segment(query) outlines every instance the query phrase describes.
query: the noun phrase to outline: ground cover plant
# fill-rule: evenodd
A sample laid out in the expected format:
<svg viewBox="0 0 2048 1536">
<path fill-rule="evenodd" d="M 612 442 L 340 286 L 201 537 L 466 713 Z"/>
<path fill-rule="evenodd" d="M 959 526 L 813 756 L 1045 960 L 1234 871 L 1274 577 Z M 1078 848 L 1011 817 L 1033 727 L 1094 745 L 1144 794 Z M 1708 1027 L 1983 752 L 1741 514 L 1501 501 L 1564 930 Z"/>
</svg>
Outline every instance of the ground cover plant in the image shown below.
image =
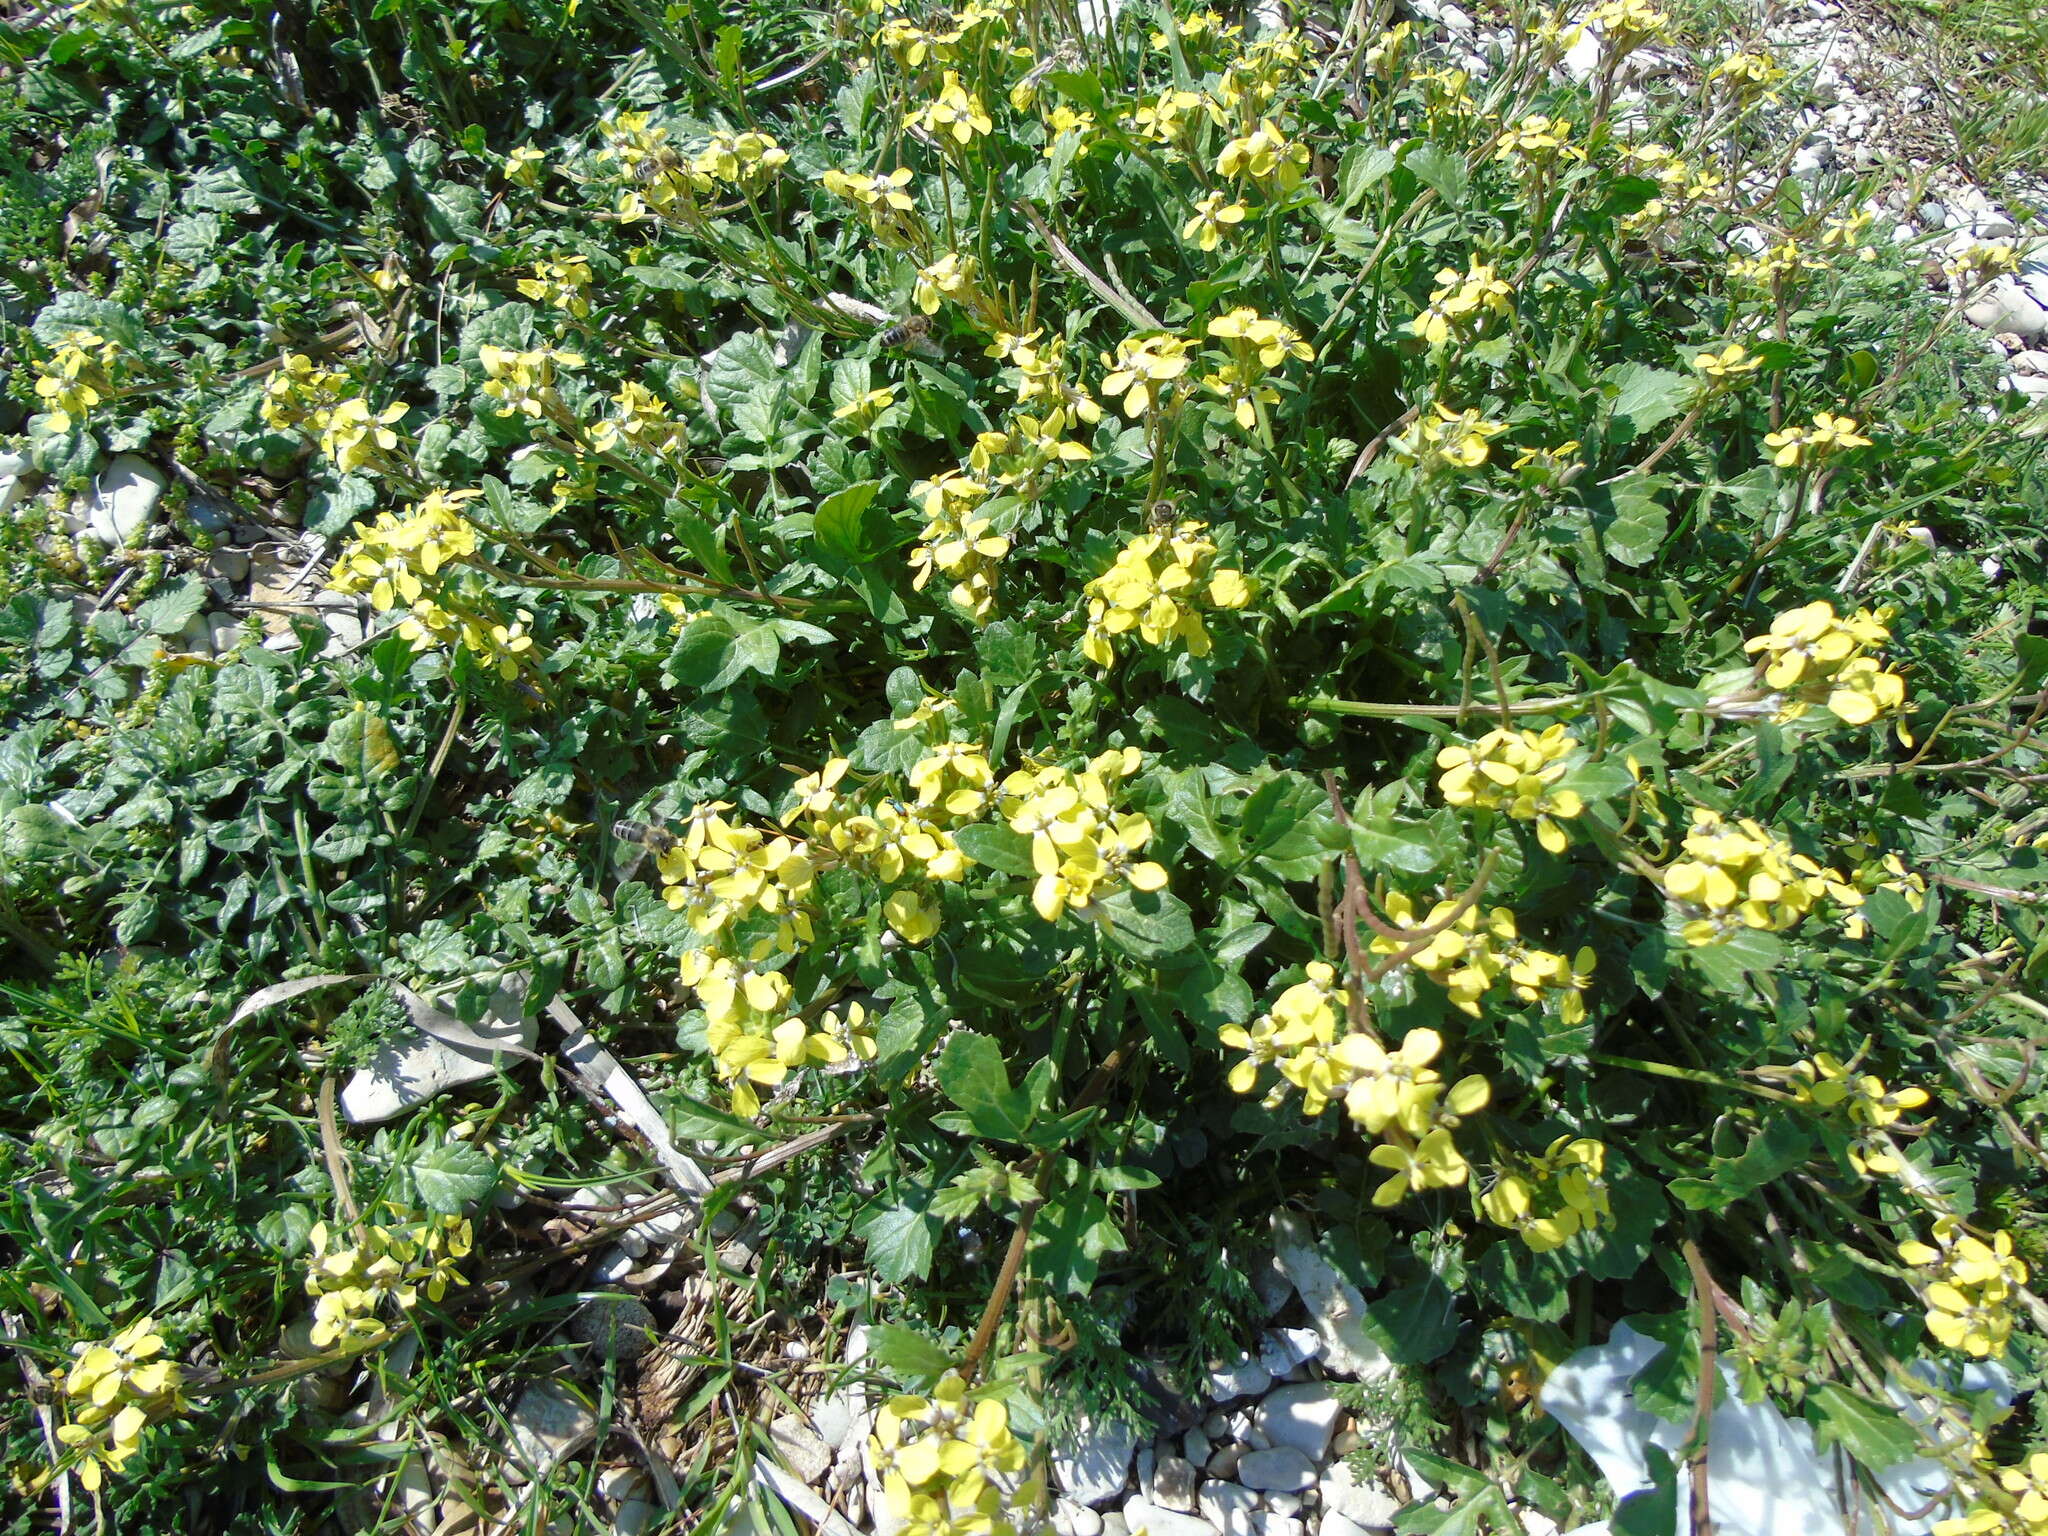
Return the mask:
<svg viewBox="0 0 2048 1536">
<path fill-rule="evenodd" d="M 1870 223 L 1857 184 L 1791 181 L 1772 114 L 1799 85 L 1736 30 L 1686 80 L 1622 92 L 1626 59 L 1668 25 L 1640 0 L 1598 6 L 1604 66 L 1582 86 L 1555 71 L 1584 17 L 1524 14 L 1515 51 L 1469 76 L 1371 6 L 1292 18 L 1044 4 L 790 12 L 401 3 L 304 11 L 93 4 L 23 17 L 6 36 L 8 382 L 0 904 L 7 949 L 0 1309 L 20 1383 L 6 1414 L 14 1525 L 238 1531 L 530 1529 L 610 1518 L 606 1463 L 659 1463 L 676 1529 L 709 1529 L 759 1492 L 765 1421 L 831 1386 L 849 1326 L 869 1324 L 884 1501 L 916 1531 L 1038 1529 L 1041 1456 L 1080 1415 L 1155 1417 L 1247 1339 L 1273 1212 L 1306 1219 L 1400 1370 L 1360 1411 L 1459 1493 L 1406 1514 L 1407 1531 L 1512 1528 L 1509 1498 L 1560 1519 L 1603 1512 L 1598 1480 L 1534 1401 L 1546 1370 L 1626 1316 L 1668 1346 L 1637 1401 L 1695 1427 L 1722 1362 L 1843 1454 L 1853 1480 L 1925 1454 L 1954 1472 L 1953 1533 L 2048 1530 L 2039 1430 L 2044 859 L 2041 439 L 1959 329 L 1961 303 L 2020 254 L 1986 243 L 1939 271 Z M 539 1021 L 495 1076 L 371 1126 L 338 1114 L 339 1086 L 418 1028 L 463 1041 L 495 1006 Z M 593 1406 L 598 1449 L 527 1479 L 501 1455 L 511 1404 L 539 1384 Z M 622 1292 L 588 1267 L 640 1199 L 687 1213 L 672 1257 Z M 95 539 L 92 508 L 122 453 L 167 467 L 160 515 Z M 557 1051 L 598 1039 L 666 1121 L 651 1138 Z M 257 540 L 289 554 L 290 582 L 220 575 Z M 716 1178 L 680 1191 L 669 1137 Z M 1999 1362 L 2014 1408 L 1963 1366 Z"/>
</svg>

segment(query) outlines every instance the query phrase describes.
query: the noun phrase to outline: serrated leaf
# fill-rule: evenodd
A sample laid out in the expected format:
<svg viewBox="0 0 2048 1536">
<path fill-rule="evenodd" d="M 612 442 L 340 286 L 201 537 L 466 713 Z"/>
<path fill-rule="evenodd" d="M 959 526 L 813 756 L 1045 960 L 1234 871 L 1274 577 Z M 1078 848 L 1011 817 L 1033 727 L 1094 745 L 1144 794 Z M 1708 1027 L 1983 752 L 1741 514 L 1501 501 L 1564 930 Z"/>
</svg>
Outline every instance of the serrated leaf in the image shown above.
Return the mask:
<svg viewBox="0 0 2048 1536">
<path fill-rule="evenodd" d="M 975 1135 L 1015 1142 L 1024 1141 L 1036 1114 L 1029 1092 L 1022 1087 L 1012 1087 L 1000 1046 L 988 1036 L 971 1031 L 957 1031 L 945 1042 L 934 1071 L 941 1092 L 964 1112 L 965 1122 Z"/>
<path fill-rule="evenodd" d="M 188 577 L 171 587 L 156 594 L 139 605 L 134 612 L 134 619 L 149 633 L 162 636 L 175 634 L 202 610 L 206 596 L 206 585 L 196 577 Z"/>
<path fill-rule="evenodd" d="M 935 1249 L 932 1222 L 923 1207 L 902 1202 L 873 1208 L 858 1220 L 855 1227 L 865 1242 L 868 1262 L 880 1278 L 893 1285 L 923 1279 L 929 1271 Z"/>
<path fill-rule="evenodd" d="M 1920 1449 L 1920 1437 L 1896 1409 L 1854 1392 L 1835 1381 L 1824 1381 L 1810 1388 L 1807 1400 L 1809 1418 L 1814 1425 L 1819 1450 L 1838 1443 L 1871 1471 L 1882 1471 L 1914 1456 Z"/>
<path fill-rule="evenodd" d="M 1624 443 L 1679 413 L 1696 390 L 1696 382 L 1681 374 L 1630 361 L 1609 369 L 1602 377 L 1602 385 L 1614 391 L 1609 412 L 1614 440 Z"/>
<path fill-rule="evenodd" d="M 1435 143 L 1426 141 L 1411 147 L 1402 162 L 1423 184 L 1435 190 L 1446 206 L 1455 208 L 1463 202 L 1469 182 L 1469 174 L 1462 156 Z"/>
</svg>

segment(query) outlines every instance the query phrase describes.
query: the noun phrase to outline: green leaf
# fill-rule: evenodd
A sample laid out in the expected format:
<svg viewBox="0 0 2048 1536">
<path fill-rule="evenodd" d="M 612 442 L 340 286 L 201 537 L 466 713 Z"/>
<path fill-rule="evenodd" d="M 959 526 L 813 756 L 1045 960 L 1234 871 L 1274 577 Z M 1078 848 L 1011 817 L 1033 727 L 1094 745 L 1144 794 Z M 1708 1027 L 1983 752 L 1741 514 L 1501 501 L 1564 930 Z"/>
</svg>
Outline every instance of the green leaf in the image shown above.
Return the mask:
<svg viewBox="0 0 2048 1536">
<path fill-rule="evenodd" d="M 134 617 L 141 626 L 152 634 L 163 636 L 175 634 L 200 612 L 206 599 L 206 587 L 198 577 L 189 577 L 149 598 L 135 609 Z"/>
<path fill-rule="evenodd" d="M 1602 389 L 1613 391 L 1610 409 L 1611 435 L 1616 442 L 1626 442 L 1682 411 L 1697 388 L 1694 381 L 1683 375 L 1633 361 L 1610 368 L 1601 378 Z"/>
<path fill-rule="evenodd" d="M 956 845 L 975 863 L 1005 874 L 1031 878 L 1036 872 L 1032 861 L 1031 838 L 1000 823 L 978 823 L 958 828 L 953 834 Z M 892 731 L 892 736 L 917 742 L 913 733 Z"/>
<path fill-rule="evenodd" d="M 1719 1211 L 1772 1183 L 1810 1159 L 1814 1150 L 1810 1131 L 1798 1118 L 1780 1112 L 1767 1117 L 1762 1129 L 1739 1157 L 1711 1159 L 1705 1178 L 1675 1178 L 1667 1185 L 1672 1196 L 1689 1209 Z"/>
<path fill-rule="evenodd" d="M 1099 1261 L 1105 1254 L 1124 1251 L 1127 1244 L 1106 1202 L 1085 1183 L 1068 1185 L 1041 1209 L 1032 1227 L 1029 1249 L 1031 1274 L 1065 1295 L 1086 1296 L 1092 1291 L 1099 1273 Z"/>
<path fill-rule="evenodd" d="M 939 1344 L 901 1324 L 871 1324 L 866 1332 L 867 1344 L 865 1357 L 895 1382 L 908 1388 L 921 1391 L 934 1383 L 957 1363 Z"/>
<path fill-rule="evenodd" d="M 1012 1088 L 1000 1046 L 992 1038 L 972 1031 L 958 1031 L 948 1039 L 938 1058 L 935 1075 L 941 1091 L 964 1112 L 964 1124 L 976 1135 L 1015 1142 L 1025 1140 L 1036 1113 L 1030 1095 L 1024 1088 Z M 944 1116 L 939 1123 L 957 1122 L 960 1117 Z"/>
<path fill-rule="evenodd" d="M 1882 1471 L 1918 1454 L 1920 1442 L 1917 1434 L 1896 1409 L 1855 1392 L 1834 1381 L 1823 1381 L 1809 1388 L 1806 1412 L 1815 1429 L 1818 1450 L 1839 1443 L 1871 1471 Z"/>
<path fill-rule="evenodd" d="M 933 1224 L 923 1206 L 899 1202 L 872 1208 L 856 1221 L 856 1230 L 865 1242 L 868 1262 L 880 1278 L 891 1284 L 900 1284 L 927 1276 L 935 1251 Z"/>
<path fill-rule="evenodd" d="M 1397 162 L 1395 153 L 1384 146 L 1357 144 L 1348 149 L 1339 164 L 1337 183 L 1338 196 L 1335 206 L 1339 212 L 1349 212 L 1375 186 L 1389 175 Z"/>
<path fill-rule="evenodd" d="M 1446 206 L 1455 208 L 1463 202 L 1470 177 L 1463 156 L 1432 142 L 1424 141 L 1411 147 L 1402 162 L 1422 183 L 1436 191 Z"/>
<path fill-rule="evenodd" d="M 665 1121 L 672 1135 L 681 1140 L 707 1140 L 727 1144 L 758 1142 L 764 1138 L 759 1126 L 682 1094 L 669 1091 L 659 1097 Z"/>
<path fill-rule="evenodd" d="M 437 1214 L 458 1214 L 489 1196 L 497 1184 L 498 1168 L 480 1149 L 461 1142 L 447 1142 L 422 1153 L 407 1166 L 421 1203 Z"/>
<path fill-rule="evenodd" d="M 1126 888 L 1096 902 L 1110 942 L 1129 956 L 1143 960 L 1156 960 L 1184 954 L 1195 944 L 1195 930 L 1188 906 L 1170 891 L 1142 892 Z"/>
<path fill-rule="evenodd" d="M 1610 1536 L 1672 1536 L 1678 1525 L 1676 1475 L 1672 1459 L 1662 1447 L 1652 1444 L 1645 1447 L 1645 1459 L 1653 1480 L 1651 1488 L 1634 1491 L 1622 1499 L 1609 1521 Z"/>
<path fill-rule="evenodd" d="M 1443 1282 L 1432 1275 L 1414 1284 L 1396 1290 L 1373 1301 L 1368 1307 L 1365 1328 L 1398 1364 L 1423 1365 L 1444 1355 L 1455 1342 L 1461 1327 L 1455 1296 Z"/>
<path fill-rule="evenodd" d="M 844 488 L 820 502 L 813 516 L 813 535 L 823 551 L 849 563 L 865 560 L 879 552 L 868 534 L 866 519 L 870 507 L 881 485 L 881 481 L 866 481 Z"/>
<path fill-rule="evenodd" d="M 1613 515 L 1600 527 L 1601 547 L 1609 559 L 1628 566 L 1643 566 L 1656 556 L 1669 530 L 1669 514 L 1654 495 L 1666 483 L 1659 477 L 1634 476 L 1607 489 Z"/>
</svg>

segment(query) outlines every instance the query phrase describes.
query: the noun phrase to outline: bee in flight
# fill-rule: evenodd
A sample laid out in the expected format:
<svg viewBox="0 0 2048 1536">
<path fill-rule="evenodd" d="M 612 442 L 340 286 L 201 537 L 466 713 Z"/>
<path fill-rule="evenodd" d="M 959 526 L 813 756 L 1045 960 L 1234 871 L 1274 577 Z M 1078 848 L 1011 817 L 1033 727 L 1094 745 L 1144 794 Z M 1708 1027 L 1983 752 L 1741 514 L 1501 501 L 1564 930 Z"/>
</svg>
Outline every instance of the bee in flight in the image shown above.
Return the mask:
<svg viewBox="0 0 2048 1536">
<path fill-rule="evenodd" d="M 622 885 L 634 877 L 646 857 L 651 854 L 658 859 L 678 846 L 679 841 L 673 834 L 658 826 L 639 821 L 622 819 L 614 822 L 611 828 L 612 836 L 621 843 L 629 845 L 632 851 L 622 857 L 618 871 L 619 881 Z"/>
<path fill-rule="evenodd" d="M 896 323 L 879 335 L 878 344 L 884 348 L 897 347 L 909 351 L 931 356 L 942 355 L 941 350 L 932 340 L 933 318 L 922 314 L 914 314 Z"/>
</svg>

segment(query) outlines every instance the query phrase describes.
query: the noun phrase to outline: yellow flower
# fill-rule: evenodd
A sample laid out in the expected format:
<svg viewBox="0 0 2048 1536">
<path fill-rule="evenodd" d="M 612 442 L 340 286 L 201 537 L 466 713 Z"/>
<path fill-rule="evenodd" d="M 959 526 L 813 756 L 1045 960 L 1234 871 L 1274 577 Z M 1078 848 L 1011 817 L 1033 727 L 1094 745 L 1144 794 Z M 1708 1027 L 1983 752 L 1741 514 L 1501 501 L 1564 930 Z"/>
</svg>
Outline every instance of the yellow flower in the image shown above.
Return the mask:
<svg viewBox="0 0 2048 1536">
<path fill-rule="evenodd" d="M 1789 428 L 1766 435 L 1765 444 L 1773 450 L 1772 461 L 1777 467 L 1786 468 L 1811 464 L 1836 451 L 1872 445 L 1872 440 L 1857 433 L 1858 424 L 1855 419 L 1824 412 L 1815 415 L 1811 429 Z"/>
<path fill-rule="evenodd" d="M 1740 343 L 1731 343 L 1718 352 L 1701 352 L 1692 358 L 1692 367 L 1707 378 L 1718 381 L 1733 381 L 1754 373 L 1762 367 L 1762 359 L 1749 354 L 1745 346 Z"/>
<path fill-rule="evenodd" d="M 1163 333 L 1149 333 L 1120 340 L 1113 358 L 1105 354 L 1102 361 L 1110 370 L 1101 381 L 1102 394 L 1121 398 L 1126 416 L 1140 417 L 1162 393 L 1160 386 L 1180 377 L 1189 368 L 1188 354 L 1194 343 Z"/>
<path fill-rule="evenodd" d="M 502 174 L 507 181 L 523 187 L 531 188 L 538 187 L 546 158 L 544 153 L 530 145 L 523 145 L 509 152 L 502 166 Z"/>
<path fill-rule="evenodd" d="M 866 431 L 879 417 L 895 403 L 896 396 L 891 388 L 883 387 L 868 390 L 833 411 L 833 420 L 852 422 L 854 431 Z"/>
<path fill-rule="evenodd" d="M 1473 262 L 1464 274 L 1450 267 L 1438 271 L 1428 307 L 1409 323 L 1408 330 L 1434 347 L 1446 343 L 1454 334 L 1467 335 L 1474 333 L 1488 314 L 1503 315 L 1511 311 L 1512 289 L 1491 264 Z"/>
<path fill-rule="evenodd" d="M 1489 456 L 1489 440 L 1507 430 L 1505 423 L 1488 420 L 1473 408 L 1454 413 L 1439 403 L 1433 406 L 1436 420 L 1418 419 L 1406 432 L 1396 435 L 1390 442 L 1396 453 L 1426 468 L 1473 469 L 1485 464 Z"/>
<path fill-rule="evenodd" d="M 1234 226 L 1242 222 L 1248 213 L 1245 205 L 1220 191 L 1203 197 L 1195 206 L 1194 213 L 1181 228 L 1181 238 L 1194 244 L 1204 252 L 1215 251 Z"/>
<path fill-rule="evenodd" d="M 1306 145 L 1289 140 L 1270 119 L 1264 119 L 1252 133 L 1228 142 L 1218 156 L 1216 170 L 1218 175 L 1233 178 L 1246 178 L 1265 185 L 1269 193 L 1291 191 L 1300 184 L 1309 166 L 1310 156 Z"/>
<path fill-rule="evenodd" d="M 933 263 L 920 269 L 914 287 L 913 298 L 919 309 L 927 315 L 936 313 L 943 299 L 948 298 L 963 302 L 973 295 L 978 266 L 974 258 L 954 253 L 946 253 Z"/>
<path fill-rule="evenodd" d="M 1540 163 L 1562 154 L 1574 158 L 1581 158 L 1583 153 L 1569 144 L 1573 125 L 1563 118 L 1529 114 L 1502 132 L 1495 143 L 1495 153 L 1502 158 L 1524 159 Z"/>
<path fill-rule="evenodd" d="M 1437 786 L 1450 806 L 1503 810 L 1514 819 L 1534 821 L 1540 843 L 1552 853 L 1562 853 L 1569 845 L 1568 835 L 1558 823 L 1581 815 L 1584 801 L 1575 791 L 1554 787 L 1572 768 L 1579 744 L 1560 723 L 1541 731 L 1496 729 L 1468 746 L 1448 745 L 1437 753 L 1436 766 L 1445 770 Z"/>
<path fill-rule="evenodd" d="M 1082 654 L 1100 667 L 1113 664 L 1115 639 L 1130 632 L 1155 649 L 1178 643 L 1194 656 L 1206 656 L 1212 647 L 1201 609 L 1236 609 L 1248 603 L 1252 592 L 1241 571 L 1212 565 L 1219 550 L 1206 536 L 1206 524 L 1187 520 L 1168 533 L 1147 533 L 1130 540 L 1109 570 L 1087 584 L 1088 627 L 1081 644 Z"/>
<path fill-rule="evenodd" d="M 1760 49 L 1735 51 L 1720 59 L 1709 72 L 1709 79 L 1726 82 L 1731 90 L 1739 95 L 1751 94 L 1765 90 L 1785 77 L 1785 71 L 1768 51 Z"/>
<path fill-rule="evenodd" d="M 1741 928 L 1780 932 L 1797 925 L 1824 896 L 1844 906 L 1861 905 L 1864 895 L 1835 872 L 1800 854 L 1750 819 L 1729 823 L 1712 810 L 1694 808 L 1692 829 L 1683 841 L 1683 856 L 1663 870 L 1662 884 L 1671 898 L 1701 913 L 1682 925 L 1687 944 L 1701 946 L 1723 942 Z"/>
<path fill-rule="evenodd" d="M 969 144 L 976 135 L 986 135 L 993 131 L 993 122 L 978 99 L 966 90 L 957 71 L 947 69 L 938 96 L 910 118 L 912 124 L 923 128 L 942 139 L 949 138 L 963 146 Z"/>
</svg>

